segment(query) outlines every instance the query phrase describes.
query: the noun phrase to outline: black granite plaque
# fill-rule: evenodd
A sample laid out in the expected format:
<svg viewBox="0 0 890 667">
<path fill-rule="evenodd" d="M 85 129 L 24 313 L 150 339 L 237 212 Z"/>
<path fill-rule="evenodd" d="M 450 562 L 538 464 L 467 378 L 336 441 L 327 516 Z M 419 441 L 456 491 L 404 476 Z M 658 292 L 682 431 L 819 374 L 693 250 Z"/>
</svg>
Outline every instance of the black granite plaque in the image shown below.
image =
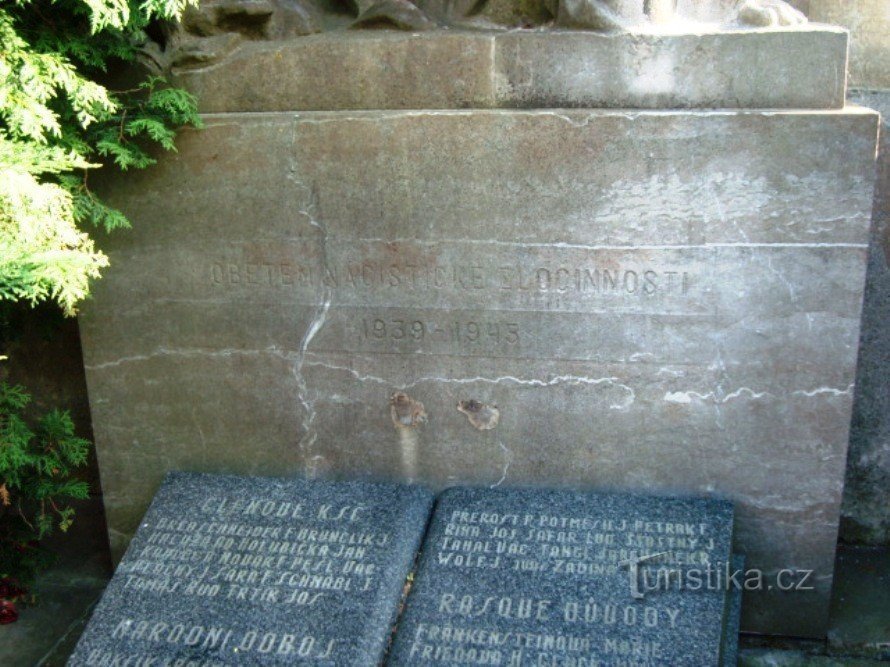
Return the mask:
<svg viewBox="0 0 890 667">
<path fill-rule="evenodd" d="M 446 490 L 439 498 L 415 579 L 390 656 L 391 665 L 524 665 L 574 667 L 675 665 L 714 666 L 721 664 L 729 595 L 724 581 L 731 552 L 733 509 L 728 501 L 699 498 L 670 498 L 539 490 L 459 489 Z M 695 587 L 696 574 L 711 581 Z"/>
<path fill-rule="evenodd" d="M 68 665 L 147 667 L 191 667 L 215 665 L 376 665 L 383 659 L 406 580 L 422 537 L 432 503 L 431 495 L 422 487 L 170 473 L 157 494 Z"/>
</svg>

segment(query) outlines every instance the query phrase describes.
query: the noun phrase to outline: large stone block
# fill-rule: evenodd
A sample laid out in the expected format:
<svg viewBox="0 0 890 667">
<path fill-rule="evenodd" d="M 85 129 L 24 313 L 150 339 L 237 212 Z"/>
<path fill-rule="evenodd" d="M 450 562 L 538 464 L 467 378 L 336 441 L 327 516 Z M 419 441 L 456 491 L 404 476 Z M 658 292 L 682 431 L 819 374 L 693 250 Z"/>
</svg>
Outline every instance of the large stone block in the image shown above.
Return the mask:
<svg viewBox="0 0 890 667">
<path fill-rule="evenodd" d="M 844 103 L 847 33 L 843 29 L 826 26 L 780 29 L 708 30 L 698 33 L 666 34 L 636 33 L 608 34 L 573 31 L 436 31 L 414 34 L 389 31 L 337 32 L 267 43 L 245 42 L 223 61 L 198 69 L 182 69 L 177 80 L 197 93 L 203 112 L 375 109 L 413 109 L 571 107 L 646 108 L 841 108 Z"/>
<path fill-rule="evenodd" d="M 811 20 L 843 26 L 851 31 L 850 60 L 850 85 L 854 87 L 875 88 L 890 88 L 890 4 L 885 0 L 848 0 L 841 2 L 834 0 L 809 0 L 808 16 Z"/>
<path fill-rule="evenodd" d="M 813 592 L 746 592 L 744 630 L 802 635 L 824 631 L 844 474 L 872 193 L 877 115 L 851 108 L 830 112 L 397 111 L 210 115 L 202 133 L 184 133 L 178 155 L 107 190 L 136 224 L 105 241 L 113 263 L 80 320 L 111 536 L 119 555 L 163 476 L 169 469 L 424 480 L 441 488 L 458 482 L 718 494 L 737 503 L 736 549 L 746 554 L 748 566 L 771 572 L 788 567 L 813 569 Z"/>
<path fill-rule="evenodd" d="M 852 543 L 890 546 L 890 506 L 887 496 L 890 485 L 890 122 L 890 91 L 858 92 L 851 95 L 856 101 L 880 111 L 883 118 L 873 214 L 873 224 L 864 298 L 857 374 L 841 529 L 841 539 Z"/>
</svg>

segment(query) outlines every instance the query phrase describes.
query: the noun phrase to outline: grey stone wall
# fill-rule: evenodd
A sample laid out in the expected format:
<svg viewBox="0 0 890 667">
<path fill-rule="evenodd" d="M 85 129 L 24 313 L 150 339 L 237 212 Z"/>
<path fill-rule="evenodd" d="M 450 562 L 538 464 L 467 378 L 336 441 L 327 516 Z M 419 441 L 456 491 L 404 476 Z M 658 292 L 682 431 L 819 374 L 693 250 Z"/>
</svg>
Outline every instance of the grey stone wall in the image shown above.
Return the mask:
<svg viewBox="0 0 890 667">
<path fill-rule="evenodd" d="M 795 4 L 814 21 L 839 25 L 850 30 L 849 101 L 878 110 L 883 118 L 877 167 L 878 175 L 874 202 L 873 223 L 864 305 L 853 418 L 840 535 L 842 541 L 855 544 L 890 545 L 890 270 L 888 264 L 890 249 L 890 127 L 887 120 L 890 115 L 890 2 L 883 0 L 796 0 Z"/>
<path fill-rule="evenodd" d="M 890 544 L 890 425 L 890 269 L 887 262 L 890 257 L 890 134 L 890 125 L 887 121 L 890 110 L 890 90 L 880 91 L 858 91 L 851 94 L 852 101 L 880 111 L 883 118 L 870 248 L 864 302 L 856 388 L 840 536 L 842 541 L 859 544 Z"/>
<path fill-rule="evenodd" d="M 811 21 L 842 26 L 849 29 L 851 33 L 849 81 L 850 88 L 890 89 L 890 4 L 885 0 L 808 0 L 806 10 Z"/>
<path fill-rule="evenodd" d="M 835 547 L 848 435 L 873 185 L 877 114 L 855 111 L 635 112 L 600 110 L 424 110 L 210 115 L 202 133 L 183 133 L 178 155 L 116 187 L 111 200 L 141 224 L 105 245 L 113 264 L 80 322 L 113 547 L 120 553 L 166 470 L 176 469 L 420 479 L 441 487 L 456 483 L 565 486 L 725 494 L 738 503 L 738 543 L 752 566 L 771 571 L 793 565 L 818 572 L 811 601 L 774 595 L 749 596 L 743 627 L 762 632 L 821 635 Z M 475 428 L 457 404 L 471 401 L 499 408 L 497 429 Z M 621 288 L 597 280 L 597 272 L 623 275 Z M 653 281 L 642 293 L 639 275 Z"/>
</svg>

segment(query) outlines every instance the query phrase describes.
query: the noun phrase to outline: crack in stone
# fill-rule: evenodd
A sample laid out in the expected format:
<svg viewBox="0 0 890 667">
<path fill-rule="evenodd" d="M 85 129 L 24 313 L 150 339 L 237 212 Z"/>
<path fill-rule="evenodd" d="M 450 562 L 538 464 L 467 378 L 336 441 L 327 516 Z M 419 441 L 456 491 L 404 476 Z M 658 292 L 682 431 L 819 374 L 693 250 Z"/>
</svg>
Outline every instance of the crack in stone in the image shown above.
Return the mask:
<svg viewBox="0 0 890 667">
<path fill-rule="evenodd" d="M 784 284 L 792 300 L 797 298 L 796 292 L 793 286 L 785 276 L 779 271 L 774 268 L 772 262 L 772 255 L 767 256 L 767 268 L 772 273 Z"/>
<path fill-rule="evenodd" d="M 836 396 L 850 395 L 853 392 L 855 385 L 851 383 L 844 390 L 832 387 L 821 387 L 811 390 L 796 390 L 791 393 L 794 395 L 801 395 L 809 397 L 825 394 Z"/>
<path fill-rule="evenodd" d="M 767 391 L 759 392 L 747 387 L 742 387 L 720 398 L 713 392 L 702 393 L 692 390 L 677 392 L 667 392 L 662 399 L 666 402 L 680 404 L 691 404 L 694 400 L 703 401 L 712 401 L 716 404 L 724 404 L 731 400 L 745 396 L 750 400 L 754 400 L 767 397 L 774 398 L 774 394 Z M 849 384 L 845 390 L 832 387 L 821 387 L 811 390 L 793 390 L 790 395 L 796 395 L 810 397 L 821 395 L 841 396 L 850 395 L 854 388 L 854 384 Z"/>
<path fill-rule="evenodd" d="M 475 383 L 494 384 L 511 383 L 523 386 L 546 387 L 552 387 L 562 384 L 595 386 L 603 384 L 615 387 L 627 393 L 625 399 L 619 403 L 612 403 L 609 409 L 624 409 L 633 404 L 636 398 L 636 393 L 630 386 L 620 383 L 617 377 L 590 378 L 585 376 L 565 375 L 559 375 L 546 380 L 536 378 L 524 379 L 513 376 L 501 376 L 493 378 L 478 376 L 472 377 L 454 378 L 438 376 L 426 376 L 415 379 L 399 388 L 406 390 L 428 382 L 433 382 L 445 384 L 471 384 Z M 388 387 L 395 386 L 395 383 L 373 375 L 363 375 L 351 368 L 320 361 L 305 361 L 306 365 L 323 367 L 332 370 L 343 371 L 353 376 L 357 380 L 377 383 Z"/>
<path fill-rule="evenodd" d="M 194 406 L 191 410 L 191 419 L 198 432 L 200 440 L 202 450 L 205 456 L 209 456 L 209 452 L 207 446 L 207 441 L 203 430 L 198 419 L 196 409 Z"/>
<path fill-rule="evenodd" d="M 742 387 L 720 398 L 713 392 L 702 393 L 691 390 L 682 392 L 667 392 L 664 396 L 663 400 L 670 403 L 685 404 L 690 404 L 695 399 L 702 401 L 712 401 L 716 404 L 724 404 L 731 400 L 747 395 L 750 400 L 774 396 L 769 392 L 758 392 L 747 387 Z"/>
<path fill-rule="evenodd" d="M 501 478 L 495 483 L 490 486 L 492 489 L 500 486 L 507 478 L 510 466 L 514 458 L 513 452 L 500 441 L 497 443 L 504 454 L 504 463 Z"/>
<path fill-rule="evenodd" d="M 292 372 L 297 388 L 297 396 L 303 409 L 301 424 L 303 431 L 297 443 L 297 447 L 303 454 L 303 458 L 307 463 L 312 460 L 311 450 L 317 439 L 318 434 L 314 427 L 317 416 L 316 399 L 310 396 L 310 391 L 303 373 L 303 368 L 308 350 L 311 343 L 325 325 L 332 300 L 333 291 L 325 278 L 330 272 L 327 245 L 327 231 L 323 223 L 319 220 L 317 193 L 298 181 L 294 181 L 301 187 L 309 189 L 308 201 L 305 207 L 297 212 L 306 216 L 310 225 L 319 230 L 322 270 L 323 277 L 320 283 L 321 296 L 320 303 L 316 308 L 301 340 L 299 350 L 292 367 Z M 289 176 L 293 181 L 294 170 L 292 169 Z M 307 467 L 307 473 L 312 473 L 311 469 Z"/>
<path fill-rule="evenodd" d="M 303 372 L 304 363 L 311 343 L 325 325 L 332 301 L 333 291 L 327 280 L 330 270 L 328 254 L 328 235 L 326 227 L 321 220 L 320 208 L 316 189 L 299 179 L 299 163 L 297 155 L 299 116 L 295 114 L 292 126 L 289 169 L 286 178 L 293 183 L 297 190 L 303 191 L 303 206 L 296 211 L 300 215 L 305 216 L 311 226 L 318 230 L 318 239 L 321 258 L 322 278 L 319 284 L 319 301 L 301 339 L 299 349 L 291 367 L 303 415 L 301 422 L 302 432 L 297 442 L 297 447 L 302 454 L 302 459 L 305 463 L 307 474 L 312 475 L 316 468 L 310 463 L 318 457 L 311 456 L 311 450 L 317 439 L 317 433 L 313 425 L 317 417 L 316 398 L 312 397 Z"/>
<path fill-rule="evenodd" d="M 146 354 L 126 356 L 118 359 L 99 363 L 85 365 L 86 369 L 93 371 L 102 370 L 127 364 L 148 361 L 159 357 L 168 356 L 193 357 L 221 357 L 244 356 L 258 356 L 266 354 L 287 360 L 291 359 L 291 354 L 275 346 L 271 346 L 264 349 L 249 349 L 227 348 L 216 350 L 211 350 L 200 348 L 169 348 L 161 346 Z"/>
</svg>

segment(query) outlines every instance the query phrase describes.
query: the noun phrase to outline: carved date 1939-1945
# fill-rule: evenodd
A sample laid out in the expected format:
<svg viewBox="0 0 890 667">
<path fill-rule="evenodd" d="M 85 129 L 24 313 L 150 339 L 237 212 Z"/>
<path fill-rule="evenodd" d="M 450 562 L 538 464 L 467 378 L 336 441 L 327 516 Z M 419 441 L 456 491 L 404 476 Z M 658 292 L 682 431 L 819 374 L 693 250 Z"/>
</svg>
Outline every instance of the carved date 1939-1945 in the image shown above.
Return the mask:
<svg viewBox="0 0 890 667">
<path fill-rule="evenodd" d="M 361 335 L 365 340 L 378 341 L 411 341 L 422 342 L 426 340 L 446 341 L 458 343 L 514 346 L 520 344 L 520 333 L 519 324 L 514 322 L 478 321 L 473 320 L 444 322 L 433 322 L 421 320 L 370 318 L 364 318 L 362 322 Z"/>
</svg>

